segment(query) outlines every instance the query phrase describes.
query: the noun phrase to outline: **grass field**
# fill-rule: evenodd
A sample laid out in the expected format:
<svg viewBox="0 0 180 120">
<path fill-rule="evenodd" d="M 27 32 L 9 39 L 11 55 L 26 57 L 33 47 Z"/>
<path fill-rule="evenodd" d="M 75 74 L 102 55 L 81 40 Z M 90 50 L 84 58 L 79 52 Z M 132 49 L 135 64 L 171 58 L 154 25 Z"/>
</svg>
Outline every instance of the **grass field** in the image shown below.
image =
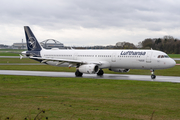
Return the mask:
<svg viewBox="0 0 180 120">
<path fill-rule="evenodd" d="M 11 52 L 17 51 L 16 52 L 26 51 L 28 49 L 0 49 L 0 52 L 8 52 L 6 51 Z"/>
<path fill-rule="evenodd" d="M 0 118 L 4 120 L 8 116 L 14 120 L 21 120 L 28 116 L 32 118 L 36 116 L 38 112 L 37 108 L 45 109 L 44 117 L 47 117 L 51 120 L 93 120 L 91 119 L 100 120 L 150 120 L 154 110 L 153 120 L 179 120 L 180 116 L 180 101 L 179 103 L 180 95 L 180 84 L 172 83 L 149 82 L 137 81 L 115 80 L 107 80 L 76 78 L 61 78 L 43 77 L 21 76 L 8 76 L 0 75 Z"/>
<path fill-rule="evenodd" d="M 19 54 L 24 50 L 18 50 L 6 49 L 8 50 L 4 49 L 0 49 L 0 56 L 19 56 Z"/>
<path fill-rule="evenodd" d="M 0 58 L 0 63 L 40 63 L 36 61 L 28 58 L 22 58 L 24 59 L 16 58 Z"/>
<path fill-rule="evenodd" d="M 17 53 L 11 53 L 7 52 L 9 53 L 0 52 L 0 56 L 19 56 L 19 54 Z"/>
<path fill-rule="evenodd" d="M 168 54 L 169 57 L 174 58 L 180 58 L 180 54 Z"/>
</svg>

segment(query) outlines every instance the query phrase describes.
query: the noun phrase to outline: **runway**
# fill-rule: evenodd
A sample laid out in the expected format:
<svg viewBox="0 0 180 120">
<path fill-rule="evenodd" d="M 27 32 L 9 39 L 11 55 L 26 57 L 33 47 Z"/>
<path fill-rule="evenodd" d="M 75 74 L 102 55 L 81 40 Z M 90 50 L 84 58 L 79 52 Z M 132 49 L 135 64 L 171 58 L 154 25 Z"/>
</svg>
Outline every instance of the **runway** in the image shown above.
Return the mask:
<svg viewBox="0 0 180 120">
<path fill-rule="evenodd" d="M 171 58 L 175 60 L 180 60 L 180 58 Z"/>
<path fill-rule="evenodd" d="M 75 73 L 69 72 L 53 72 L 37 71 L 25 71 L 9 70 L 0 70 L 0 75 L 15 75 L 32 76 L 39 76 L 56 77 L 66 77 L 75 78 Z M 86 78 L 101 79 L 118 80 L 129 80 L 146 81 L 152 81 L 150 75 L 136 75 L 120 74 L 105 74 L 101 77 L 100 77 L 95 74 L 83 74 L 83 77 L 81 78 Z M 180 77 L 168 76 L 157 76 L 155 80 L 152 80 L 154 81 L 161 82 L 167 82 L 180 83 Z"/>
</svg>

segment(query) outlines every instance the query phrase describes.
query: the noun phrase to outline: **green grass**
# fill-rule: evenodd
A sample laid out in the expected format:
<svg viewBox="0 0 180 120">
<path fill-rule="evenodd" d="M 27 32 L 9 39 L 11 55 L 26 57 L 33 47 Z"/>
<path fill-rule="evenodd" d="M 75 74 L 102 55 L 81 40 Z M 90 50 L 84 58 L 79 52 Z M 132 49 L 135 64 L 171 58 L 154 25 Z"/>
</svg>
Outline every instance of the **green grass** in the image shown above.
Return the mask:
<svg viewBox="0 0 180 120">
<path fill-rule="evenodd" d="M 85 120 L 93 120 L 91 119 L 100 120 L 150 120 L 152 112 L 155 111 L 153 118 L 155 120 L 178 120 L 180 117 L 180 110 L 179 108 L 180 104 L 179 100 L 180 96 L 180 84 L 172 83 L 148 82 L 139 81 L 113 80 L 106 80 L 78 78 L 61 78 L 43 77 L 21 76 L 8 76 L 0 75 L 0 116 L 3 120 L 6 117 L 13 117 L 13 119 L 24 119 L 27 115 L 31 115 L 32 119 L 37 113 L 37 108 L 39 108 L 47 110 L 45 114 L 50 120 L 76 120 L 80 119 Z"/>
<path fill-rule="evenodd" d="M 19 51 L 21 52 L 22 51 L 27 51 L 27 49 L 0 49 L 0 52 L 4 52 L 8 51 L 12 52 L 16 51 L 20 52 Z"/>
<path fill-rule="evenodd" d="M 15 49 L 0 49 L 0 56 L 19 56 L 19 53 L 20 55 L 22 51 L 26 51 L 28 50 Z"/>
<path fill-rule="evenodd" d="M 36 61 L 28 58 L 22 58 L 24 59 L 16 58 L 0 58 L 0 63 L 40 63 Z"/>
<path fill-rule="evenodd" d="M 180 60 L 176 60 L 176 64 L 180 64 Z"/>
<path fill-rule="evenodd" d="M 7 52 L 0 52 L 0 56 L 19 56 L 20 53 Z"/>
<path fill-rule="evenodd" d="M 180 58 L 180 54 L 168 54 L 169 57 L 174 58 Z"/>
</svg>

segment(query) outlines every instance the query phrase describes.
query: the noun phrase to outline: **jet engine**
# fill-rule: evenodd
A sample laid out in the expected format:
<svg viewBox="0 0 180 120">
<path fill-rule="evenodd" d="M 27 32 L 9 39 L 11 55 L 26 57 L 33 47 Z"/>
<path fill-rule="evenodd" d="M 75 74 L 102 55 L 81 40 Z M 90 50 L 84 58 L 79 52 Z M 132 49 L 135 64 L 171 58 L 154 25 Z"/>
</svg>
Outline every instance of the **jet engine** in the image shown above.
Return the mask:
<svg viewBox="0 0 180 120">
<path fill-rule="evenodd" d="M 115 68 L 111 68 L 108 70 L 116 72 L 129 72 L 130 70 L 131 69 L 127 69 Z"/>
<path fill-rule="evenodd" d="M 78 72 L 90 74 L 94 74 L 98 72 L 99 68 L 96 64 L 87 64 L 79 66 L 78 70 L 80 71 Z"/>
</svg>

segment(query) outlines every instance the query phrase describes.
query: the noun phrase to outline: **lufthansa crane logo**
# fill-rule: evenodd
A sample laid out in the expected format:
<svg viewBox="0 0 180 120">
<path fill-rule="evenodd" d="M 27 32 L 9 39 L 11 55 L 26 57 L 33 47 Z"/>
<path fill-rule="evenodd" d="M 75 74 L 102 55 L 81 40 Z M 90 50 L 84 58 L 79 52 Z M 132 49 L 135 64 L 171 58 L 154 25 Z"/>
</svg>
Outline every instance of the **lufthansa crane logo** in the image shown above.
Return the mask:
<svg viewBox="0 0 180 120">
<path fill-rule="evenodd" d="M 29 37 L 28 43 L 28 47 L 31 49 L 35 49 L 36 45 L 36 39 L 33 37 Z"/>
</svg>

